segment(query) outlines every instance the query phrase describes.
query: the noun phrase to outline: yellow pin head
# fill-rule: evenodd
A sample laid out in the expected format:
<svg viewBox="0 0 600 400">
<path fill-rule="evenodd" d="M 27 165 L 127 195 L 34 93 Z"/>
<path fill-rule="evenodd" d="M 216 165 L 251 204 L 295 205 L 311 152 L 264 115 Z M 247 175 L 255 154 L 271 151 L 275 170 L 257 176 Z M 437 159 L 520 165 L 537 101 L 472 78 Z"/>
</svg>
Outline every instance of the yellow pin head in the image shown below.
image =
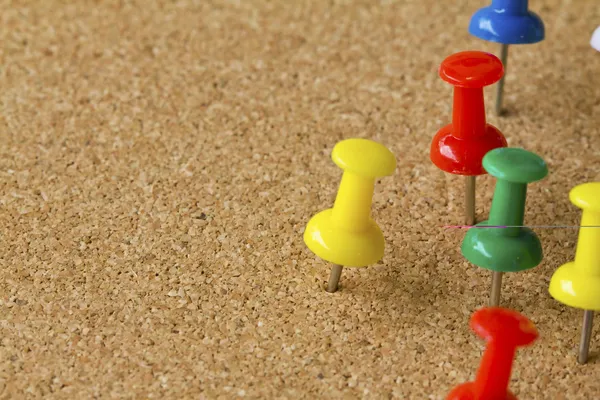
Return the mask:
<svg viewBox="0 0 600 400">
<path fill-rule="evenodd" d="M 572 203 L 579 208 L 585 211 L 590 211 L 594 213 L 600 213 L 600 182 L 592 182 L 579 185 L 575 187 L 570 191 L 569 198 Z"/>
<path fill-rule="evenodd" d="M 337 143 L 332 152 L 332 159 L 342 170 L 350 172 L 363 177 L 376 178 L 392 175 L 396 167 L 396 159 L 391 151 L 381 144 L 367 139 L 349 139 Z"/>
</svg>

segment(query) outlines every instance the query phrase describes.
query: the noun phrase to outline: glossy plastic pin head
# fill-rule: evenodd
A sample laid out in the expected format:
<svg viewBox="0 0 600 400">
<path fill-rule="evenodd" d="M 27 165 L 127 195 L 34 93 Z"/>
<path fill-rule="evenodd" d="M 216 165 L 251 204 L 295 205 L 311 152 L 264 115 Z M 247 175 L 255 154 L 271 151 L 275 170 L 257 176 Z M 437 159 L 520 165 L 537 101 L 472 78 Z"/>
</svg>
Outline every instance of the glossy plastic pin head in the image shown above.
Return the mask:
<svg viewBox="0 0 600 400">
<path fill-rule="evenodd" d="M 473 16 L 470 22 L 469 28 L 469 32 L 473 35 L 483 40 L 509 45 L 518 44 L 532 44 L 544 40 L 545 36 L 545 30 L 544 23 L 538 15 L 528 10 L 528 0 L 492 0 L 491 5 L 477 11 Z"/>
<path fill-rule="evenodd" d="M 600 25 L 595 31 L 592 36 L 590 43 L 592 47 L 593 48 L 598 51 L 600 51 Z"/>
</svg>

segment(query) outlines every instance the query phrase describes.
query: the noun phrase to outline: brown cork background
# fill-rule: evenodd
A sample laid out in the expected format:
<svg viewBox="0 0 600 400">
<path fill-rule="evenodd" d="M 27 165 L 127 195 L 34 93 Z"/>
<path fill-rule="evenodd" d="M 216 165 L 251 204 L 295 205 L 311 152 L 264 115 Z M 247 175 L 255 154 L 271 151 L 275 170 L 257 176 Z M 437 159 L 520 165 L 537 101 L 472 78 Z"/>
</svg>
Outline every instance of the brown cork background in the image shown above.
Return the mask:
<svg viewBox="0 0 600 400">
<path fill-rule="evenodd" d="M 0 398 L 121 399 L 441 399 L 456 385 L 475 377 L 484 343 L 467 327 L 471 313 L 488 302 L 490 273 L 466 263 L 458 250 L 465 231 L 443 229 L 441 225 L 462 223 L 463 180 L 440 172 L 428 159 L 431 137 L 452 118 L 452 87 L 439 79 L 436 69 L 447 54 L 470 49 L 498 52 L 499 46 L 473 38 L 466 31 L 471 14 L 488 1 L 388 0 L 225 0 L 131 1 L 1 0 L 0 11 Z M 529 6 L 545 20 L 548 36 L 541 44 L 510 47 L 506 90 L 507 117 L 497 118 L 491 113 L 495 87 L 486 88 L 488 120 L 504 132 L 511 146 L 522 146 L 541 155 L 549 164 L 550 176 L 528 188 L 527 225 L 578 224 L 581 212 L 568 201 L 568 191 L 577 184 L 600 179 L 600 55 L 589 46 L 590 35 L 600 22 L 600 7 L 592 1 L 534 0 Z M 582 314 L 553 300 L 546 291 L 553 270 L 574 257 L 578 229 L 538 229 L 546 257 L 536 269 L 505 277 L 501 304 L 526 314 L 542 333 L 535 345 L 518 352 L 510 388 L 522 399 L 591 399 L 600 397 L 600 322 L 595 321 L 590 363 L 580 367 L 575 360 Z M 377 182 L 372 211 L 387 239 L 386 255 L 377 266 L 343 271 L 340 291 L 331 295 L 324 290 L 330 267 L 307 250 L 301 236 L 309 217 L 333 204 L 341 173 L 329 157 L 335 142 L 348 137 L 367 137 L 387 145 L 398 158 L 396 174 Z M 487 216 L 495 182 L 488 176 L 478 180 L 478 218 Z"/>
</svg>

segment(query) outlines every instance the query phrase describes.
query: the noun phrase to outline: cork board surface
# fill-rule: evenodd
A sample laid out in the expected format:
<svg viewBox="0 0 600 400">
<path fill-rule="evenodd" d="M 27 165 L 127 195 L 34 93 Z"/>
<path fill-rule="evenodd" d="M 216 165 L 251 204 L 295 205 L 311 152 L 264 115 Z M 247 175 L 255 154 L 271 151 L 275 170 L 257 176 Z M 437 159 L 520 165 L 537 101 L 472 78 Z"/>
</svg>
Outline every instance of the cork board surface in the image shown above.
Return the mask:
<svg viewBox="0 0 600 400">
<path fill-rule="evenodd" d="M 389 0 L 273 1 L 264 0 L 94 1 L 0 1 L 0 139 L 0 398 L 255 399 L 442 399 L 452 387 L 475 377 L 484 343 L 468 329 L 470 314 L 488 301 L 490 274 L 465 262 L 458 250 L 465 231 L 441 228 L 462 221 L 464 180 L 439 172 L 427 158 L 431 137 L 451 119 L 452 87 L 439 79 L 436 70 L 445 56 L 468 49 L 498 52 L 498 47 L 471 37 L 466 31 L 470 15 L 486 1 Z M 578 225 L 581 212 L 568 202 L 568 190 L 577 184 L 600 179 L 600 55 L 588 46 L 591 34 L 600 21 L 600 8 L 591 1 L 535 0 L 530 5 L 547 23 L 547 39 L 538 45 L 510 47 L 506 91 L 507 117 L 499 119 L 491 113 L 494 87 L 486 88 L 488 120 L 504 132 L 511 146 L 522 146 L 541 155 L 549 164 L 549 177 L 529 187 L 525 222 L 530 225 Z M 518 352 L 510 388 L 522 399 L 593 399 L 600 393 L 600 323 L 595 322 L 591 349 L 593 358 L 585 367 L 575 364 L 582 312 L 560 305 L 546 293 L 553 270 L 574 257 L 577 229 L 538 229 L 546 257 L 536 269 L 505 277 L 501 304 L 526 314 L 542 332 L 538 343 Z M 377 182 L 372 211 L 387 239 L 385 258 L 375 266 L 343 271 L 339 293 L 324 292 L 330 266 L 309 253 L 301 238 L 309 217 L 332 205 L 342 172 L 329 159 L 334 143 L 349 136 L 370 138 L 388 146 L 399 159 L 395 175 Z M 477 218 L 488 215 L 494 182 L 489 176 L 478 179 Z"/>
</svg>

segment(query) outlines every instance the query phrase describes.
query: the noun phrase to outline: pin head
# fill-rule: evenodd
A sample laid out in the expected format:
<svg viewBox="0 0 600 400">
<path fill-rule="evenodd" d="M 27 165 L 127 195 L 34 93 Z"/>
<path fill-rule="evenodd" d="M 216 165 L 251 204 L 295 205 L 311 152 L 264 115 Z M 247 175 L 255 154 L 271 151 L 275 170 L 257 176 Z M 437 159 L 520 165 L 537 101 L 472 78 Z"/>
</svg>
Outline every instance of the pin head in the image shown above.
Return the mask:
<svg viewBox="0 0 600 400">
<path fill-rule="evenodd" d="M 446 58 L 442 63 L 439 70 L 440 77 L 445 81 L 457 87 L 472 88 L 482 88 L 486 86 L 491 85 L 501 79 L 504 73 L 504 69 L 500 60 L 492 54 L 479 51 L 464 51 L 452 55 Z"/>
<path fill-rule="evenodd" d="M 367 139 L 357 138 L 351 138 L 337 143 L 334 148 L 332 154 L 332 159 L 341 169 L 364 177 L 377 178 L 392 175 L 396 167 L 396 160 L 394 154 L 382 144 Z"/>
<path fill-rule="evenodd" d="M 530 44 L 542 41 L 545 37 L 545 30 L 544 23 L 538 15 L 528 10 L 528 0 L 493 0 L 491 5 L 481 9 L 476 12 L 471 19 L 469 27 L 469 33 L 483 40 L 505 44 Z"/>
<path fill-rule="evenodd" d="M 497 148 L 487 153 L 483 158 L 482 164 L 485 170 L 491 175 L 499 179 L 515 183 L 521 183 L 526 184 L 535 182 L 544 178 L 548 173 L 548 169 L 545 162 L 542 158 L 535 154 L 520 148 Z"/>
<path fill-rule="evenodd" d="M 598 51 L 600 51 L 600 25 L 595 31 L 592 36 L 590 43 L 592 47 L 593 48 Z"/>
<path fill-rule="evenodd" d="M 539 334 L 533 323 L 528 319 L 517 312 L 499 307 L 490 307 L 480 309 L 474 313 L 471 319 L 471 328 L 481 337 L 487 341 L 500 340 L 506 345 L 516 347 L 528 345 L 532 343 L 538 338 Z"/>
<path fill-rule="evenodd" d="M 600 212 L 600 182 L 591 182 L 589 183 L 581 184 L 572 189 L 569 194 L 570 200 L 574 205 L 585 211 Z"/>
</svg>

